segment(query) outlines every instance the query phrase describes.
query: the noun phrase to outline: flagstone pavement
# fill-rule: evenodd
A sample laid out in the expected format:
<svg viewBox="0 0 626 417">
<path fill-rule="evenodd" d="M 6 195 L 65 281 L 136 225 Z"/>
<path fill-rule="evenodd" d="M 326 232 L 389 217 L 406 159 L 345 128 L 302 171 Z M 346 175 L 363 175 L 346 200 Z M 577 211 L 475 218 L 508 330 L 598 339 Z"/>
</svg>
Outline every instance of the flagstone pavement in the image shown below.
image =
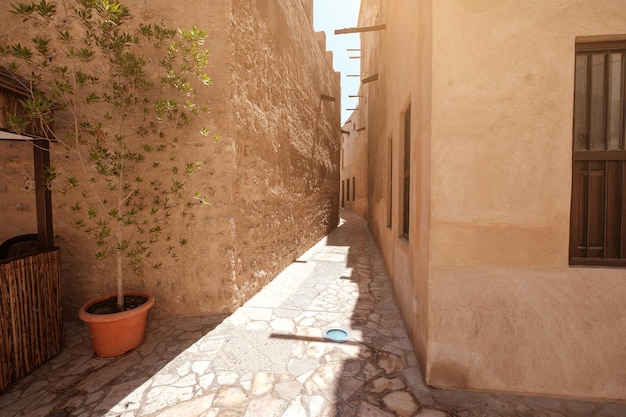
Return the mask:
<svg viewBox="0 0 626 417">
<path fill-rule="evenodd" d="M 626 417 L 626 405 L 487 393 L 437 390 L 425 386 L 391 290 L 381 257 L 364 221 L 348 211 L 342 211 L 342 224 L 287 268 L 264 289 L 231 315 L 222 317 L 150 318 L 145 341 L 141 347 L 121 357 L 106 359 L 95 357 L 90 350 L 88 332 L 83 324 L 71 321 L 65 324 L 66 344 L 63 352 L 0 394 L 0 417 L 18 416 L 41 417 L 95 416 L 224 417 L 247 416 L 274 417 L 476 417 L 480 416 L 551 417 Z M 347 341 L 336 342 L 324 336 L 331 327 L 347 331 Z"/>
</svg>

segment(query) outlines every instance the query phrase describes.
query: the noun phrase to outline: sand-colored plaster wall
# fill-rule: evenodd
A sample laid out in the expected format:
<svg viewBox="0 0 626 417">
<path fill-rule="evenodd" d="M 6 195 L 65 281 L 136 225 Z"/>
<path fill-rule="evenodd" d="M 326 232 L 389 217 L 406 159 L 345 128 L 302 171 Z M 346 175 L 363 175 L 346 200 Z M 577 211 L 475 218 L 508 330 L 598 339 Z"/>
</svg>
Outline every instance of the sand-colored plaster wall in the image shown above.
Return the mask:
<svg viewBox="0 0 626 417">
<path fill-rule="evenodd" d="M 346 209 L 350 210 L 359 216 L 364 219 L 368 219 L 368 147 L 366 127 L 360 122 L 359 111 L 354 111 L 346 123 L 344 123 L 342 130 L 348 134 L 342 132 L 342 147 L 343 157 L 341 164 L 340 171 L 341 183 L 343 187 L 343 196 L 340 197 Z"/>
<path fill-rule="evenodd" d="M 624 399 L 626 353 L 624 351 L 624 329 L 626 325 L 623 310 L 626 293 L 622 277 L 608 270 L 595 270 L 591 276 L 587 270 L 558 271 L 498 269 L 497 268 L 436 268 L 431 273 L 431 322 L 432 330 L 428 354 L 427 378 L 430 384 L 443 388 L 452 388 L 505 391 L 528 394 L 600 399 Z"/>
<path fill-rule="evenodd" d="M 429 290 L 428 255 L 430 156 L 430 79 L 431 75 L 430 48 L 430 2 L 407 1 L 362 2 L 360 26 L 384 23 L 387 29 L 362 35 L 362 77 L 378 74 L 378 80 L 362 86 L 364 108 L 367 112 L 368 153 L 369 169 L 369 222 L 372 233 L 380 248 L 393 284 L 394 292 L 420 362 L 424 366 L 428 338 Z M 402 206 L 404 113 L 411 104 L 411 167 L 410 228 L 408 241 L 402 237 Z M 391 227 L 388 223 L 390 197 L 392 202 L 391 209 Z"/>
<path fill-rule="evenodd" d="M 222 139 L 218 143 L 185 134 L 180 159 L 201 160 L 203 167 L 186 188 L 206 195 L 212 205 L 196 210 L 194 223 L 184 233 L 189 243 L 176 263 L 168 261 L 165 248 L 155 249 L 155 256 L 166 260 L 160 272 L 147 274 L 142 280 L 128 275 L 126 287 L 148 289 L 157 295 L 157 313 L 185 315 L 212 314 L 232 311 L 266 284 L 281 270 L 338 224 L 338 212 L 340 93 L 338 74 L 332 69 L 332 59 L 313 30 L 308 1 L 223 1 L 217 2 L 187 1 L 174 7 L 166 0 L 127 0 L 136 21 L 161 20 L 171 26 L 189 27 L 195 25 L 208 28 L 207 45 L 211 52 L 210 75 L 214 82 L 207 95 L 212 112 L 202 123 Z M 63 207 L 66 203 L 57 194 L 54 199 L 55 242 L 62 250 L 64 312 L 67 319 L 75 319 L 78 307 L 87 300 L 114 288 L 114 280 L 103 278 L 109 266 L 94 262 L 92 243 L 69 225 L 70 215 Z M 0 240 L 19 234 L 31 232 L 34 215 L 34 194 L 29 185 L 32 180 L 32 150 L 26 145 L 0 142 Z M 25 29 L 2 7 L 0 20 L 11 27 L 7 33 L 23 34 Z M 337 97 L 337 102 L 320 104 L 320 94 Z"/>
<path fill-rule="evenodd" d="M 569 211 L 570 205 L 574 50 L 576 37 L 626 33 L 626 10 L 623 1 L 476 1 L 443 0 L 433 3 L 433 66 L 431 263 L 428 361 L 426 376 L 429 383 L 439 387 L 495 390 L 602 399 L 626 399 L 626 349 L 626 322 L 623 311 L 626 300 L 626 274 L 623 269 L 568 267 Z"/>
</svg>

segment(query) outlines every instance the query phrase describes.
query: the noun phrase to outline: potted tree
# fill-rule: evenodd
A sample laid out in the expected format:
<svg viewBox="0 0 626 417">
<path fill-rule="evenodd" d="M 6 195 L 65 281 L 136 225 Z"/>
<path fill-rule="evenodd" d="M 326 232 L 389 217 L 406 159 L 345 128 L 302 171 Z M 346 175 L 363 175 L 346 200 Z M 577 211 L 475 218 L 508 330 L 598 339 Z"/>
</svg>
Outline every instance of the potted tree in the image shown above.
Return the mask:
<svg viewBox="0 0 626 417">
<path fill-rule="evenodd" d="M 175 236 L 167 227 L 182 224 L 179 219 L 171 219 L 175 211 L 184 217 L 183 225 L 194 216 L 187 211 L 193 204 L 206 202 L 197 194 L 185 200 L 183 190 L 189 178 L 201 165 L 196 161 L 178 161 L 179 135 L 193 132 L 206 137 L 209 130 L 197 126 L 198 116 L 207 113 L 209 108 L 196 102 L 197 89 L 209 86 L 211 81 L 205 72 L 208 65 L 208 52 L 203 45 L 206 32 L 198 29 L 174 30 L 159 24 L 141 24 L 134 28 L 130 10 L 118 0 L 42 0 L 11 3 L 11 11 L 28 23 L 28 41 L 13 41 L 0 46 L 1 63 L 13 72 L 25 75 L 30 97 L 21 101 L 29 116 L 10 120 L 14 130 L 19 133 L 34 120 L 57 142 L 65 163 L 49 170 L 47 182 L 63 195 L 72 214 L 72 224 L 95 241 L 95 257 L 106 264 L 106 270 L 116 282 L 117 292 L 88 302 L 80 309 L 79 316 L 90 325 L 95 353 L 104 357 L 120 355 L 140 345 L 143 340 L 147 311 L 155 302 L 148 292 L 128 292 L 124 290 L 124 273 L 131 271 L 142 276 L 147 265 L 158 270 L 162 261 L 151 258 L 153 245 L 164 241 L 171 256 L 176 257 L 175 248 L 186 245 L 186 240 Z M 127 330 L 134 334 L 124 335 Z"/>
</svg>

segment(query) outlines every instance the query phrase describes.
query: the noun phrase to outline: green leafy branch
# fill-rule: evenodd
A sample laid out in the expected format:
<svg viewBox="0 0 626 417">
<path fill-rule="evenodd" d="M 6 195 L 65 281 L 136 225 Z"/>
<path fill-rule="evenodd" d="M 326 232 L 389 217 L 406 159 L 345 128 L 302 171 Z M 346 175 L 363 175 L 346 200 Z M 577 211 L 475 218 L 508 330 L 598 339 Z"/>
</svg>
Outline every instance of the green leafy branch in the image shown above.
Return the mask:
<svg viewBox="0 0 626 417">
<path fill-rule="evenodd" d="M 198 161 L 177 161 L 178 135 L 210 111 L 206 101 L 197 99 L 198 89 L 209 87 L 212 81 L 206 74 L 210 55 L 204 44 L 207 31 L 194 27 L 187 29 L 172 29 L 156 23 L 140 24 L 138 28 L 131 27 L 131 11 L 118 0 L 41 0 L 11 3 L 11 12 L 30 25 L 31 39 L 0 44 L 0 63 L 17 74 L 23 74 L 23 87 L 31 93 L 20 102 L 26 115 L 11 115 L 7 118 L 12 128 L 21 133 L 30 123 L 37 123 L 61 145 L 72 162 L 62 169 L 50 168 L 45 176 L 49 188 L 64 176 L 57 188 L 62 195 L 70 196 L 78 192 L 78 201 L 69 205 L 75 227 L 89 235 L 98 247 L 96 257 L 101 260 L 113 255 L 116 260 L 118 292 L 122 289 L 123 260 L 134 273 L 141 274 L 144 262 L 152 253 L 151 245 L 158 241 L 184 193 L 188 177 L 201 168 Z M 197 193 L 190 199 L 205 204 L 209 203 Z M 207 137 L 210 131 L 203 126 L 196 133 Z M 184 238 L 178 241 L 182 247 L 187 242 Z M 176 252 L 169 248 L 173 258 L 177 259 Z M 53 122 L 57 122 L 59 129 L 53 129 Z"/>
</svg>

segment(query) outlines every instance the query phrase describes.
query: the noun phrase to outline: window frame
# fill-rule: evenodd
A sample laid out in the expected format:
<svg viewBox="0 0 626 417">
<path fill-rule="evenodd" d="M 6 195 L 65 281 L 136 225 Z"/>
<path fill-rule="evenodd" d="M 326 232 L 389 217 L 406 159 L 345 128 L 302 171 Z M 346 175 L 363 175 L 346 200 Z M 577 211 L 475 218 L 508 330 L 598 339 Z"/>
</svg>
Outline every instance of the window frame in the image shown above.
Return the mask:
<svg viewBox="0 0 626 417">
<path fill-rule="evenodd" d="M 608 267 L 626 267 L 626 40 L 577 43 L 575 57 L 574 99 L 572 139 L 572 189 L 570 215 L 570 231 L 569 264 Z M 614 120 L 610 116 L 616 103 L 620 106 L 617 115 L 621 114 L 617 149 L 613 148 L 609 137 Z M 613 87 L 613 77 L 611 54 L 622 53 L 618 88 Z M 579 85 L 578 68 L 580 57 L 585 57 L 584 68 L 584 89 Z M 601 73 L 594 73 L 593 67 L 599 63 L 603 59 Z M 592 129 L 599 119 L 601 123 L 599 132 Z M 615 93 L 619 94 L 619 100 L 610 100 Z M 601 112 L 597 114 L 596 105 L 601 106 Z M 579 113 L 580 102 L 585 106 Z M 597 89 L 594 102 L 594 85 Z M 594 63 L 595 55 L 600 58 Z M 599 143 L 604 149 L 597 149 Z"/>
</svg>

